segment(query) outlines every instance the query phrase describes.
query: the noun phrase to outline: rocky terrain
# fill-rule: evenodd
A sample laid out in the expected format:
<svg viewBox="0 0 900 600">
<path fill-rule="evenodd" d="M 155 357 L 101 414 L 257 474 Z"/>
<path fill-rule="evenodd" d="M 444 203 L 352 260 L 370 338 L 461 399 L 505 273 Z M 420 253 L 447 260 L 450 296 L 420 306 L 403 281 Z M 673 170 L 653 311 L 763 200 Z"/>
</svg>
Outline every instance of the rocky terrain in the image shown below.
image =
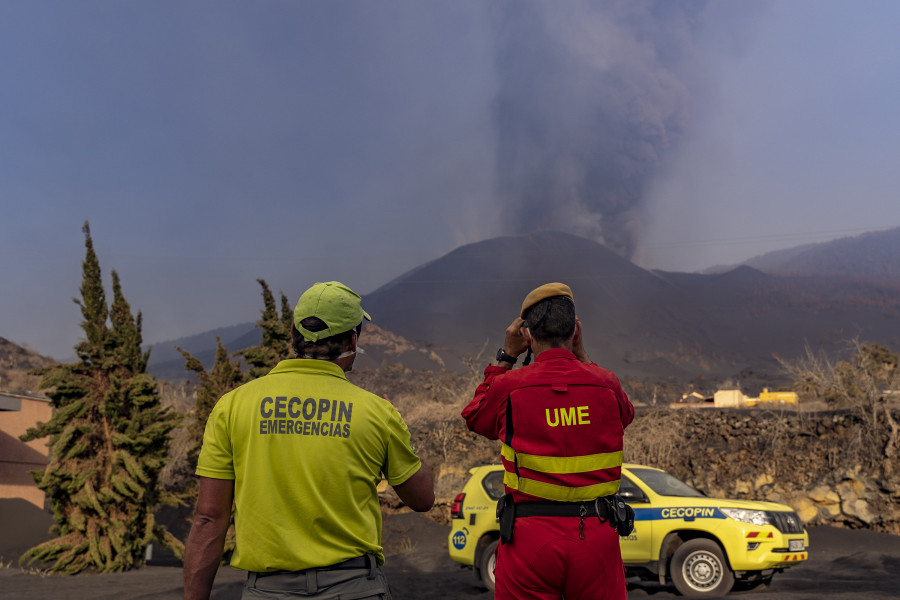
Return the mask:
<svg viewBox="0 0 900 600">
<path fill-rule="evenodd" d="M 852 410 L 832 411 L 774 411 L 757 408 L 744 410 L 640 411 L 634 423 L 626 432 L 626 459 L 663 468 L 710 496 L 767 500 L 789 505 L 797 511 L 807 526 L 831 525 L 900 534 L 900 464 L 898 456 L 900 409 L 877 406 L 875 414 Z"/>
<path fill-rule="evenodd" d="M 662 468 L 710 496 L 774 501 L 794 507 L 808 526 L 825 525 L 868 529 L 900 535 L 900 406 L 881 403 L 865 408 L 829 410 L 824 403 L 804 403 L 793 409 L 757 407 L 746 409 L 674 409 L 644 406 L 640 397 L 631 396 L 639 403 L 635 420 L 626 431 L 625 461 Z M 446 522 L 450 502 L 465 484 L 470 467 L 499 461 L 499 443 L 488 441 L 468 431 L 459 414 L 481 377 L 474 369 L 466 378 L 444 373 L 428 374 L 398 371 L 365 371 L 353 376 L 357 383 L 391 399 L 409 424 L 417 451 L 434 469 L 439 507 L 430 516 L 440 522 Z M 388 491 L 384 502 L 389 509 L 400 507 L 399 500 Z"/>
</svg>

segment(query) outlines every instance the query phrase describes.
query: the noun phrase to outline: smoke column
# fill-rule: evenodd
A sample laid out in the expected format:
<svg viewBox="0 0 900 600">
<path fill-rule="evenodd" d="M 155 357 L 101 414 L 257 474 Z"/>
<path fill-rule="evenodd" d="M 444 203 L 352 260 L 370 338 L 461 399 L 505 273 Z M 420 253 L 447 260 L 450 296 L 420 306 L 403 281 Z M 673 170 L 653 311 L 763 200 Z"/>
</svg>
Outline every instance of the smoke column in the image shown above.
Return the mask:
<svg viewBox="0 0 900 600">
<path fill-rule="evenodd" d="M 625 257 L 633 260 L 641 223 L 640 207 L 644 188 L 664 151 L 674 145 L 688 124 L 688 87 L 678 73 L 694 51 L 693 39 L 707 2 L 661 0 L 644 2 L 632 0 L 551 2 L 510 0 L 492 3 L 496 67 L 500 82 L 493 111 L 497 133 L 497 197 L 501 207 L 501 221 L 509 234 L 541 230 L 561 230 L 597 239 Z"/>
</svg>

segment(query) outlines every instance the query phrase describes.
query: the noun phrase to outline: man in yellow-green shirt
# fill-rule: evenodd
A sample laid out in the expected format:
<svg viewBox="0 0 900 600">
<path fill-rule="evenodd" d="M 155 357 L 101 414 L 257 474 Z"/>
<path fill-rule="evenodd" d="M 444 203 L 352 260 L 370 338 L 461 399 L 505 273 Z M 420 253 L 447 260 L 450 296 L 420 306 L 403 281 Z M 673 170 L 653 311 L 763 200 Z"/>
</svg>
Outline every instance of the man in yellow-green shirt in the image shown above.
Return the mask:
<svg viewBox="0 0 900 600">
<path fill-rule="evenodd" d="M 380 565 L 385 562 L 381 544 L 381 514 L 376 487 L 383 475 L 405 503 L 416 511 L 429 511 L 434 501 L 431 471 L 416 457 L 405 422 L 389 402 L 350 383 L 344 374 L 353 367 L 363 319 L 369 320 L 358 295 L 339 282 L 317 283 L 301 296 L 294 310 L 292 341 L 297 358 L 280 362 L 270 373 L 223 396 L 215 406 L 207 423 L 197 470 L 201 491 L 185 557 L 185 599 L 209 598 L 234 503 L 236 546 L 230 565 L 249 572 L 242 598 L 317 597 L 391 598 Z"/>
</svg>

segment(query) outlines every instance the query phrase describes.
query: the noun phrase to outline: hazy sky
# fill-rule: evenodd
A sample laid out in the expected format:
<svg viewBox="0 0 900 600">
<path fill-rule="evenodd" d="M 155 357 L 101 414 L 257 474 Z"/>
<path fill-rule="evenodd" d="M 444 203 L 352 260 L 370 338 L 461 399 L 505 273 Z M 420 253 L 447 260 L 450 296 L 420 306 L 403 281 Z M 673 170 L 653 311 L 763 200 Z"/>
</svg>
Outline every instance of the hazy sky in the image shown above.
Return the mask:
<svg viewBox="0 0 900 600">
<path fill-rule="evenodd" d="M 316 280 L 339 279 L 363 293 L 460 245 L 507 233 L 550 227 L 607 239 L 645 267 L 687 271 L 740 261 L 770 250 L 900 225 L 900 41 L 900 3 L 890 0 L 775 0 L 771 2 L 476 2 L 472 1 L 86 2 L 0 2 L 0 276 L 0 336 L 64 360 L 80 336 L 77 296 L 84 253 L 81 224 L 88 219 L 104 274 L 117 269 L 130 305 L 143 313 L 145 341 L 154 343 L 258 318 L 260 277 L 293 300 Z"/>
</svg>

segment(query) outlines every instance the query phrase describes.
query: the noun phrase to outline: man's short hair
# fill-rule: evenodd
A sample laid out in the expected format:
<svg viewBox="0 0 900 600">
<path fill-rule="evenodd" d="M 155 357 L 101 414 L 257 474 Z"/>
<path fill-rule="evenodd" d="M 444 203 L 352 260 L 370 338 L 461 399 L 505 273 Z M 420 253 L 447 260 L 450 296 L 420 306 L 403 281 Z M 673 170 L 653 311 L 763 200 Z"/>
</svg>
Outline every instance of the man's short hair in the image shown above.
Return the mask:
<svg viewBox="0 0 900 600">
<path fill-rule="evenodd" d="M 311 342 L 306 340 L 292 323 L 292 348 L 297 358 L 324 360 L 335 360 L 345 351 L 351 340 L 353 334 L 359 336 L 362 326 L 361 321 L 356 327 L 347 331 Z M 307 330 L 313 332 L 326 330 L 328 326 L 319 317 L 307 317 L 300 322 L 301 326 Z"/>
<path fill-rule="evenodd" d="M 529 330 L 532 336 L 536 341 L 556 347 L 561 347 L 570 339 L 575 330 L 576 318 L 574 302 L 570 298 L 563 296 L 556 296 L 539 301 L 527 309 L 524 314 L 525 325 Z"/>
</svg>

